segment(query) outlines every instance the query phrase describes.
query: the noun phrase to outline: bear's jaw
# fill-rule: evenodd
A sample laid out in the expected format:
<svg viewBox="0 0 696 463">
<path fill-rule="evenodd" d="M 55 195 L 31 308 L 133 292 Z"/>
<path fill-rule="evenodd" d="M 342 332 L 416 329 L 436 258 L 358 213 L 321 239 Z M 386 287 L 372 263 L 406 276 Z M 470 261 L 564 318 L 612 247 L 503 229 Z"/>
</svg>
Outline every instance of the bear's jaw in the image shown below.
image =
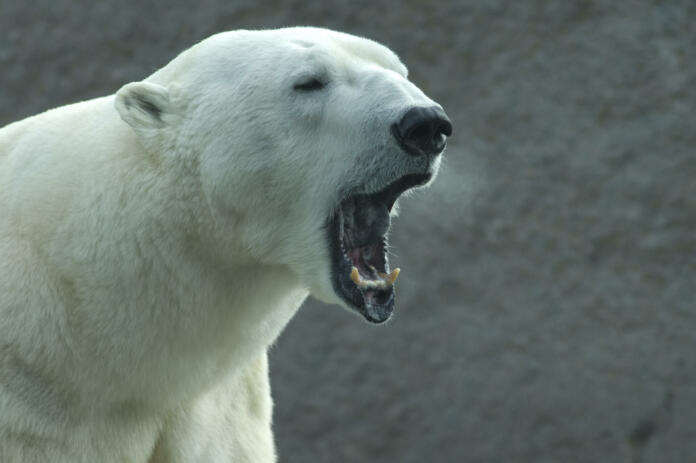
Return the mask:
<svg viewBox="0 0 696 463">
<path fill-rule="evenodd" d="M 393 312 L 395 296 L 394 283 L 399 273 L 399 269 L 390 270 L 386 251 L 388 247 L 386 236 L 389 230 L 391 209 L 399 196 L 407 190 L 428 183 L 432 177 L 430 173 L 406 175 L 389 184 L 386 188 L 374 193 L 350 195 L 341 202 L 333 216 L 329 219 L 327 228 L 330 252 L 332 284 L 335 292 L 350 307 L 359 313 L 369 322 L 378 324 L 387 321 Z"/>
</svg>

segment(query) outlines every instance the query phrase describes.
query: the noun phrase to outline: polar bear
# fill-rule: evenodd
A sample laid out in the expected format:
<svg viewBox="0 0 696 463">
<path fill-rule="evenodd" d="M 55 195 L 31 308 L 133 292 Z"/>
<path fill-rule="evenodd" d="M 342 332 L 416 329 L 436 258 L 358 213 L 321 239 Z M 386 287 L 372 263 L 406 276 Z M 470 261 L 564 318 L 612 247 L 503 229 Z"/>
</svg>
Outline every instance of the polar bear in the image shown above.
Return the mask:
<svg viewBox="0 0 696 463">
<path fill-rule="evenodd" d="M 224 32 L 202 41 L 141 82 L 128 83 L 114 95 L 62 107 L 9 125 L 0 130 L 0 462 L 149 462 L 272 462 L 276 459 L 271 427 L 271 402 L 266 351 L 308 295 L 346 307 L 373 323 L 385 322 L 393 311 L 396 270 L 388 268 L 385 239 L 396 200 L 406 190 L 427 184 L 435 177 L 452 126 L 442 108 L 407 80 L 407 69 L 390 49 L 366 39 L 318 28 L 289 28 L 277 30 Z"/>
</svg>

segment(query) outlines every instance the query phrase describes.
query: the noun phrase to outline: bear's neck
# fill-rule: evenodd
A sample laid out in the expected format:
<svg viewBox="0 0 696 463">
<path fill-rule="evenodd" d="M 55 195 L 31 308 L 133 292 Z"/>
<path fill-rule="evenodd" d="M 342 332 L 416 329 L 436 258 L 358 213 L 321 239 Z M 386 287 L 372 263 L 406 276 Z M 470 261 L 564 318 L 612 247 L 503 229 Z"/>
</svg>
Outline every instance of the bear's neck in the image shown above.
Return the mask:
<svg viewBox="0 0 696 463">
<path fill-rule="evenodd" d="M 297 276 L 286 267 L 262 264 L 234 249 L 218 246 L 214 226 L 206 222 L 206 207 L 196 199 L 195 183 L 185 178 L 151 177 L 141 168 L 142 174 L 112 179 L 100 186 L 100 194 L 86 198 L 91 204 L 74 209 L 86 211 L 72 216 L 46 254 L 58 273 L 66 277 L 63 305 L 71 308 L 72 317 L 79 322 L 79 332 L 66 332 L 75 359 L 85 358 L 84 367 L 95 371 L 84 372 L 105 381 L 96 388 L 101 394 L 110 393 L 112 401 L 128 401 L 137 396 L 155 408 L 191 398 L 213 383 L 219 375 L 240 367 L 272 343 L 295 313 L 307 295 Z M 162 385 L 167 383 L 168 393 L 162 395 Z M 133 217 L 139 218 L 138 222 L 128 222 Z M 132 192 L 148 192 L 138 196 Z"/>
</svg>

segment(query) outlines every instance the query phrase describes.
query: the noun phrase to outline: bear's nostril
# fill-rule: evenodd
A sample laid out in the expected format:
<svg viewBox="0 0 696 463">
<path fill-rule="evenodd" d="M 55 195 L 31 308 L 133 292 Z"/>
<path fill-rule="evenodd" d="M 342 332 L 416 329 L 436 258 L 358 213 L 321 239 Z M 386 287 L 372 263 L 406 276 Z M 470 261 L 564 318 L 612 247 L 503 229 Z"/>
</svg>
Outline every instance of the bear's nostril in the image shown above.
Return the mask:
<svg viewBox="0 0 696 463">
<path fill-rule="evenodd" d="M 408 110 L 402 117 L 398 123 L 394 124 L 393 130 L 395 137 L 405 151 L 414 155 L 436 155 L 443 151 L 446 144 L 446 137 L 452 134 L 452 127 L 448 117 L 440 107 L 415 107 Z"/>
<path fill-rule="evenodd" d="M 443 132 L 438 132 L 433 139 L 433 145 L 437 150 L 442 151 L 444 148 L 446 144 L 446 137 Z"/>
<path fill-rule="evenodd" d="M 452 132 L 452 127 L 451 122 L 448 121 L 450 120 L 443 120 L 438 126 L 436 130 L 436 135 L 438 135 L 451 136 Z"/>
</svg>

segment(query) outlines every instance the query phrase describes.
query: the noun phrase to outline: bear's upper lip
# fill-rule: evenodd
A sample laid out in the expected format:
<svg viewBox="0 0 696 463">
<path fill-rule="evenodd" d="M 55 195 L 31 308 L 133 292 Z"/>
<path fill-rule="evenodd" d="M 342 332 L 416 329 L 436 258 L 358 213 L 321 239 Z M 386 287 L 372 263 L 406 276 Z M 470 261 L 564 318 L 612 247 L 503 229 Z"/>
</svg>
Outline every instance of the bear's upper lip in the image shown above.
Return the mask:
<svg viewBox="0 0 696 463">
<path fill-rule="evenodd" d="M 390 272 L 386 251 L 387 247 L 386 235 L 389 228 L 389 213 L 398 197 L 407 190 L 427 183 L 432 177 L 431 173 L 405 174 L 381 190 L 373 193 L 349 195 L 341 201 L 335 213 L 329 218 L 327 227 L 330 252 L 332 285 L 339 297 L 371 323 L 381 323 L 389 319 L 394 307 L 394 281 L 398 275 L 399 269 Z"/>
</svg>

